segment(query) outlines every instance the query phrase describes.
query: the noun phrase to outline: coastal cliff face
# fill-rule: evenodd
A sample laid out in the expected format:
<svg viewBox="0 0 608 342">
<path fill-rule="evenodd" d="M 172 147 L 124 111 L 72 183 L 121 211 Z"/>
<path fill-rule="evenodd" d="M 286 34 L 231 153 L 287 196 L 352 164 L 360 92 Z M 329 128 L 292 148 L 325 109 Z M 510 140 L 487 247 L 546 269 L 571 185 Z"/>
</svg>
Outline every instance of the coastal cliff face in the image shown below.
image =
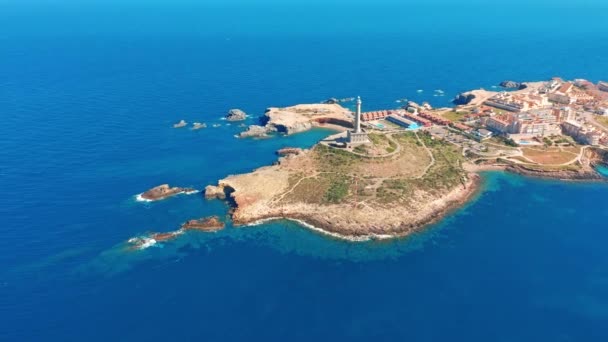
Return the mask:
<svg viewBox="0 0 608 342">
<path fill-rule="evenodd" d="M 598 164 L 607 165 L 608 165 L 608 150 L 606 150 L 598 148 L 591 148 L 586 151 L 586 156 L 590 161 L 592 165 Z"/>
<path fill-rule="evenodd" d="M 302 104 L 294 106 L 283 108 L 272 107 L 267 109 L 264 115 L 263 121 L 266 122 L 264 126 L 253 125 L 246 131 L 241 133 L 239 137 L 247 137 L 264 136 L 271 132 L 279 132 L 287 135 L 302 132 L 317 126 L 326 126 L 336 128 L 346 129 L 352 121 L 348 110 L 337 104 Z"/>
<path fill-rule="evenodd" d="M 428 150 L 417 144 L 414 135 L 405 135 L 394 140 L 402 144 L 402 152 L 387 158 L 365 158 L 321 145 L 281 159 L 277 165 L 262 168 L 246 174 L 230 176 L 219 181 L 217 186 L 210 186 L 208 198 L 223 196 L 233 204 L 232 218 L 234 225 L 247 225 L 270 219 L 292 219 L 301 221 L 334 236 L 351 239 L 384 238 L 407 235 L 426 225 L 439 219 L 448 211 L 461 205 L 476 191 L 479 178 L 476 174 L 468 174 L 458 167 L 460 154 L 451 145 L 433 141 L 437 146 Z M 443 156 L 435 160 L 429 156 L 431 150 Z"/>
</svg>

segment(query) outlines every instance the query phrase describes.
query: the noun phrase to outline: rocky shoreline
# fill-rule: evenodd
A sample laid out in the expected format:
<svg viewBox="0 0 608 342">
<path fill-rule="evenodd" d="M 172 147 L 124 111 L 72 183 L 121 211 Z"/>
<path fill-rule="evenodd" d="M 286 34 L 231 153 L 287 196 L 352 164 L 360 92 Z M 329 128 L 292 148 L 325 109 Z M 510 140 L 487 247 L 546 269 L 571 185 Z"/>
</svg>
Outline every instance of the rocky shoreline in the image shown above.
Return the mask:
<svg viewBox="0 0 608 342">
<path fill-rule="evenodd" d="M 543 170 L 538 170 L 521 165 L 509 164 L 480 164 L 482 165 L 466 164 L 465 169 L 470 172 L 501 171 L 528 177 L 543 179 L 553 180 L 591 182 L 604 182 L 608 180 L 592 168 L 586 168 L 582 170 L 557 170 L 553 171 Z"/>
<path fill-rule="evenodd" d="M 350 211 L 354 210 L 351 205 L 341 206 L 330 205 L 326 206 L 317 206 L 312 210 L 300 210 L 301 206 L 297 204 L 283 206 L 279 208 L 271 208 L 254 216 L 243 216 L 239 210 L 239 205 L 248 205 L 250 200 L 237 198 L 239 188 L 232 188 L 229 184 L 220 182 L 221 186 L 208 188 L 215 194 L 229 194 L 218 197 L 227 199 L 232 207 L 231 216 L 233 224 L 242 227 L 258 225 L 265 222 L 277 220 L 289 220 L 297 222 L 308 228 L 332 237 L 352 241 L 365 241 L 375 239 L 385 239 L 405 237 L 419 231 L 432 224 L 436 223 L 455 210 L 460 208 L 471 200 L 481 189 L 481 177 L 475 173 L 470 173 L 465 184 L 451 191 L 439 201 L 431 203 L 417 213 L 416 217 L 393 226 L 382 226 L 377 223 L 357 221 L 357 229 L 352 229 L 352 222 L 342 224 L 327 219 L 333 210 Z M 390 213 L 378 213 L 379 216 Z M 214 198 L 211 194 L 208 198 Z"/>
<path fill-rule="evenodd" d="M 434 224 L 440 221 L 448 215 L 470 202 L 470 200 L 480 193 L 481 187 L 481 178 L 476 174 L 471 174 L 466 189 L 461 189 L 452 194 L 448 195 L 448 199 L 445 206 L 440 209 L 422 216 L 415 222 L 402 225 L 395 229 L 388 231 L 382 227 L 374 226 L 369 226 L 369 231 L 365 233 L 352 234 L 352 232 L 339 226 L 329 225 L 324 221 L 320 220 L 313 216 L 299 214 L 289 214 L 278 216 L 274 216 L 262 217 L 251 222 L 233 222 L 237 226 L 255 226 L 266 222 L 278 220 L 290 220 L 319 233 L 336 238 L 353 242 L 360 242 L 372 240 L 385 240 L 406 237 L 421 231 Z"/>
<path fill-rule="evenodd" d="M 243 227 L 259 225 L 269 221 L 284 220 L 294 221 L 305 227 L 328 236 L 355 242 L 359 241 L 378 240 L 406 237 L 436 223 L 468 203 L 479 194 L 482 188 L 482 178 L 478 173 L 485 171 L 500 171 L 538 178 L 571 181 L 608 181 L 591 168 L 580 171 L 561 170 L 557 171 L 540 171 L 517 165 L 498 165 L 494 164 L 480 165 L 469 164 L 464 167 L 468 172 L 466 185 L 453 190 L 444 197 L 440 206 L 434 206 L 432 210 L 423 211 L 412 221 L 391 227 L 383 227 L 378 225 L 359 222 L 361 229 L 355 231 L 348 225 L 342 225 L 326 220 L 323 216 L 323 207 L 317 207 L 315 211 L 299 211 L 300 207 L 295 204 L 293 209 L 288 206 L 269 210 L 263 214 L 252 216 L 241 216 L 239 210 L 239 199 L 235 198 L 234 194 L 238 194 L 238 187 L 233 188 L 227 183 L 220 182 L 220 186 L 209 186 L 205 195 L 209 199 L 216 198 L 227 200 L 232 207 L 231 216 L 234 225 Z M 326 206 L 325 211 L 337 210 L 335 206 Z M 245 205 L 249 204 L 250 199 L 246 199 Z"/>
<path fill-rule="evenodd" d="M 521 165 L 511 165 L 506 167 L 504 171 L 524 176 L 539 178 L 569 181 L 605 181 L 604 177 L 591 168 L 576 171 L 574 170 L 558 170 L 554 171 L 538 170 Z"/>
</svg>

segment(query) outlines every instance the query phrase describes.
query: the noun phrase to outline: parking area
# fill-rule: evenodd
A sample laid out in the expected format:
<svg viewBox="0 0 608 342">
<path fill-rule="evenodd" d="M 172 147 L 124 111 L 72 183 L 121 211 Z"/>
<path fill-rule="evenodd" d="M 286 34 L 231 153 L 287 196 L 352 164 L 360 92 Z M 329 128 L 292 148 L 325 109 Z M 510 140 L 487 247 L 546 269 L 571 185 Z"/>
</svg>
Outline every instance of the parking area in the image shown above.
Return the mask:
<svg viewBox="0 0 608 342">
<path fill-rule="evenodd" d="M 469 148 L 479 152 L 487 151 L 487 147 L 479 142 L 449 128 L 444 126 L 434 126 L 427 129 L 426 130 L 432 135 L 438 138 L 444 139 L 452 143 L 460 146 L 464 148 Z"/>
</svg>

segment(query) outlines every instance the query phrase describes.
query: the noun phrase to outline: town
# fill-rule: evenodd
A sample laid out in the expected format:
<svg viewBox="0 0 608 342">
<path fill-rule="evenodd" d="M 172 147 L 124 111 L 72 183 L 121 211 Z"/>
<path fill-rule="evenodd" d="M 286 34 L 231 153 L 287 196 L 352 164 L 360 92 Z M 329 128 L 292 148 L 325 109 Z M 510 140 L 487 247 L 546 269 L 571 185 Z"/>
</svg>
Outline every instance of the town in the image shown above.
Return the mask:
<svg viewBox="0 0 608 342">
<path fill-rule="evenodd" d="M 427 103 L 418 104 L 411 101 L 399 109 L 373 111 L 361 113 L 361 120 L 366 130 L 390 132 L 402 130 L 425 131 L 437 138 L 444 139 L 463 148 L 463 153 L 481 159 L 501 159 L 512 163 L 528 165 L 566 166 L 581 163 L 585 145 L 590 145 L 605 149 L 608 145 L 608 83 L 604 82 L 593 83 L 580 79 L 569 82 L 556 77 L 547 81 L 522 83 L 502 82 L 516 84 L 517 88 L 498 91 L 475 90 L 461 94 L 454 100 L 455 106 L 451 108 L 433 108 Z"/>
</svg>

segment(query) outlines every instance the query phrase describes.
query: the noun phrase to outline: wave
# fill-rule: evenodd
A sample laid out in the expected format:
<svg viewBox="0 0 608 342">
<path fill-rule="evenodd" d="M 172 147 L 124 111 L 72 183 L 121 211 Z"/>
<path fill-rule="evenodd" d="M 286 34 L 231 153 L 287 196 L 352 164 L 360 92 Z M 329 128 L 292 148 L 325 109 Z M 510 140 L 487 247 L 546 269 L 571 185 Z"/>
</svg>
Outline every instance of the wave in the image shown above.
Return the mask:
<svg viewBox="0 0 608 342">
<path fill-rule="evenodd" d="M 378 240 L 386 240 L 394 238 L 394 236 L 386 234 L 370 234 L 361 236 L 347 235 L 337 233 L 325 230 L 325 229 L 317 227 L 304 221 L 299 219 L 279 217 L 272 217 L 255 221 L 244 226 L 258 226 L 272 221 L 285 220 L 295 222 L 304 227 L 321 234 L 343 240 L 354 242 L 364 242 L 369 241 L 373 239 Z"/>
<path fill-rule="evenodd" d="M 149 237 L 137 237 L 133 238 L 130 238 L 127 242 L 135 246 L 136 246 L 137 249 L 142 250 L 143 250 L 156 245 L 157 243 L 158 242 L 154 239 Z"/>
<path fill-rule="evenodd" d="M 147 199 L 142 197 L 143 193 L 142 193 L 135 195 L 135 200 L 138 202 L 153 202 L 153 200 Z"/>
</svg>

